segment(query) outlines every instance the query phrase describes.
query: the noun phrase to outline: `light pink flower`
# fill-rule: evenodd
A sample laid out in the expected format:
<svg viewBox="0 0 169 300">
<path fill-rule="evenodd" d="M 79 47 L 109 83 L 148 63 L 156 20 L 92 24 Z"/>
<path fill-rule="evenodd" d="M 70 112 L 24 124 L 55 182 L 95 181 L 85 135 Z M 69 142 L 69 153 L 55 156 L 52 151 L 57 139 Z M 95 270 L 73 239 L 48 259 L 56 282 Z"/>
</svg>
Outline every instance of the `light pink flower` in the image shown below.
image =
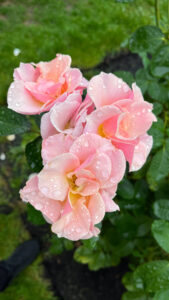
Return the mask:
<svg viewBox="0 0 169 300">
<path fill-rule="evenodd" d="M 82 103 L 82 97 L 79 91 L 75 91 L 75 92 L 71 94 L 66 98 L 64 102 L 60 102 L 55 104 L 50 111 L 43 115 L 41 119 L 41 133 L 43 140 L 54 134 L 59 133 L 63 133 L 68 134 L 74 137 L 80 136 L 83 132 L 86 122 L 86 116 L 91 113 L 94 109 L 94 104 L 88 96 Z"/>
<path fill-rule="evenodd" d="M 71 64 L 71 60 L 70 56 L 58 54 L 55 59 L 54 59 L 49 62 L 41 62 L 37 64 L 28 64 L 21 63 L 19 68 L 15 69 L 14 74 L 14 82 L 10 86 L 8 91 L 8 95 L 7 99 L 9 108 L 19 113 L 26 114 L 38 114 L 45 111 L 49 111 L 52 106 L 57 102 L 61 102 L 66 99 L 67 95 L 71 94 L 75 90 L 82 91 L 87 85 L 87 80 L 84 79 L 79 69 L 69 67 Z"/>
<path fill-rule="evenodd" d="M 106 138 L 110 139 L 115 146 L 123 151 L 126 158 L 130 165 L 130 171 L 138 170 L 144 164 L 152 146 L 152 138 L 146 134 L 154 121 L 156 121 L 156 117 L 152 112 L 153 105 L 148 102 L 144 101 L 141 91 L 136 84 L 132 84 L 132 91 L 129 87 L 123 80 L 110 73 L 111 74 L 102 73 L 94 77 L 93 77 L 89 83 L 88 90 L 88 96 L 92 99 L 97 109 L 87 117 L 87 123 L 84 132 L 96 133 Z"/>
<path fill-rule="evenodd" d="M 112 198 L 115 194 L 117 185 L 124 175 L 125 169 L 125 159 L 122 151 L 115 148 L 110 141 L 94 134 L 84 134 L 79 137 L 72 143 L 63 133 L 51 137 L 53 144 L 43 145 L 42 155 L 44 160 L 44 150 L 46 151 L 45 156 L 45 165 L 41 172 L 36 176 L 28 181 L 21 193 L 21 198 L 25 201 L 30 202 L 35 208 L 40 210 L 52 225 L 52 231 L 60 237 L 64 237 L 73 240 L 83 239 L 98 235 L 99 229 L 94 225 L 100 223 L 104 216 L 106 211 L 113 211 L 118 209 L 118 206 L 113 202 Z M 61 140 L 62 149 L 59 149 L 57 138 Z M 54 147 L 55 142 L 56 137 L 56 148 Z"/>
</svg>

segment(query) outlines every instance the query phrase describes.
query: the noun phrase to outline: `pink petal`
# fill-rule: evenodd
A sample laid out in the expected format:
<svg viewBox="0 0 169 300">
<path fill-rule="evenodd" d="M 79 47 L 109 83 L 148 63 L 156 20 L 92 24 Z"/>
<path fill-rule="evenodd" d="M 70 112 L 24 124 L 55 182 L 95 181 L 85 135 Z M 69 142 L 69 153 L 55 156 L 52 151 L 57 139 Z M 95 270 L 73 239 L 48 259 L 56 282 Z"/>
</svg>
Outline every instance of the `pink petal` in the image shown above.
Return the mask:
<svg viewBox="0 0 169 300">
<path fill-rule="evenodd" d="M 93 224 L 97 224 L 101 222 L 104 217 L 105 213 L 105 207 L 104 202 L 100 194 L 98 193 L 96 194 L 91 196 L 89 201 L 88 208 L 88 209 L 90 213 L 91 219 Z"/>
<path fill-rule="evenodd" d="M 85 134 L 86 132 L 91 133 L 99 133 L 98 130 L 100 125 L 103 125 L 105 121 L 111 119 L 113 123 L 112 132 L 116 131 L 116 126 L 117 122 L 116 120 L 121 112 L 121 110 L 115 106 L 113 105 L 107 105 L 107 106 L 99 108 L 94 111 L 88 116 L 87 117 L 87 122 L 84 130 Z"/>
<path fill-rule="evenodd" d="M 44 114 L 43 115 L 41 119 L 41 123 L 40 127 L 41 133 L 42 138 L 44 139 L 48 138 L 48 137 L 53 135 L 57 133 L 56 129 L 54 127 L 51 122 L 50 117 L 50 112 L 48 112 Z"/>
<path fill-rule="evenodd" d="M 68 192 L 69 186 L 68 182 L 66 178 L 66 174 L 72 171 L 76 168 L 78 167 L 79 163 L 78 158 L 72 154 L 68 153 L 66 153 L 58 156 L 54 159 L 47 163 L 39 174 L 38 176 L 39 180 L 39 188 L 42 193 L 50 198 L 62 201 L 64 201 L 66 197 Z"/>
<path fill-rule="evenodd" d="M 35 209 L 39 210 L 48 218 L 50 223 L 56 222 L 60 216 L 61 206 L 60 202 L 49 198 L 44 196 L 39 190 L 38 187 L 38 178 L 39 177 L 35 176 L 27 182 L 25 187 L 21 190 L 20 191 L 20 195 L 23 201 L 29 202 L 31 205 L 35 207 Z"/>
<path fill-rule="evenodd" d="M 42 153 L 43 163 L 45 164 L 56 157 L 58 155 L 68 152 L 74 140 L 71 136 L 67 136 L 61 133 L 59 134 L 53 135 L 42 141 Z"/>
<path fill-rule="evenodd" d="M 71 131 L 68 129 L 67 131 L 66 127 L 71 119 L 78 108 L 80 104 L 81 100 L 81 96 L 80 93 L 75 93 L 70 95 L 69 95 L 66 100 L 66 101 L 60 103 L 56 103 L 53 107 L 50 114 L 50 119 L 53 125 L 57 131 L 62 132 L 67 132 Z"/>
<path fill-rule="evenodd" d="M 70 152 L 76 155 L 79 159 L 81 163 L 88 159 L 91 155 L 95 154 L 97 150 L 99 153 L 99 148 L 104 147 L 113 149 L 110 141 L 101 137 L 101 136 L 94 134 L 90 134 L 86 133 L 88 134 L 84 134 L 77 138 L 70 148 Z"/>
<path fill-rule="evenodd" d="M 36 66 L 39 68 L 41 75 L 42 78 L 55 81 L 56 82 L 58 82 L 59 81 L 61 76 L 67 71 L 69 70 L 71 63 L 71 57 L 67 55 L 58 54 L 57 57 L 49 62 L 41 62 Z"/>
<path fill-rule="evenodd" d="M 118 205 L 111 199 L 114 198 L 115 194 L 115 192 L 114 190 L 114 194 L 110 194 L 108 191 L 104 190 L 102 190 L 101 193 L 101 195 L 103 199 L 105 206 L 105 211 L 108 212 L 113 212 L 119 210 L 120 210 Z M 115 186 L 115 190 L 117 189 L 117 186 Z"/>
<path fill-rule="evenodd" d="M 90 215 L 88 210 L 84 204 L 84 201 L 82 197 L 82 201 L 80 198 L 79 200 L 74 208 L 71 213 L 65 215 L 52 225 L 52 231 L 58 235 L 60 237 L 64 237 L 70 240 L 71 240 L 75 241 L 83 238 L 83 236 L 87 235 L 89 231 L 91 220 Z"/>
<path fill-rule="evenodd" d="M 133 93 L 133 97 L 134 101 L 139 102 L 145 101 L 144 100 L 141 90 L 136 84 L 137 83 L 133 83 L 132 86 Z"/>
<path fill-rule="evenodd" d="M 7 97 L 8 107 L 9 108 L 19 113 L 23 114 L 27 114 L 29 115 L 34 114 L 38 114 L 42 112 L 43 111 L 43 107 L 41 103 L 40 102 L 35 100 L 27 90 L 25 89 L 23 81 L 16 81 L 12 83 L 9 88 Z"/>
<path fill-rule="evenodd" d="M 104 153 L 100 153 L 95 155 L 90 163 L 86 168 L 92 172 L 95 175 L 96 179 L 100 181 L 101 183 L 107 181 L 109 179 L 111 172 L 111 161 L 109 157 L 109 156 Z"/>
<path fill-rule="evenodd" d="M 132 139 L 136 138 L 140 135 L 144 134 L 151 127 L 152 123 L 152 122 L 156 121 L 156 119 L 155 115 L 151 112 L 152 108 L 152 104 L 149 103 L 144 101 L 140 102 L 137 102 L 132 105 L 129 112 L 126 113 L 122 115 L 122 118 L 119 118 L 118 131 L 117 129 L 116 137 L 121 138 L 128 138 Z"/>
<path fill-rule="evenodd" d="M 55 101 L 56 96 L 57 98 L 57 93 L 59 89 L 60 91 L 61 85 L 62 84 L 53 82 L 53 81 L 42 80 L 38 83 L 34 82 L 26 82 L 25 84 L 25 88 L 30 92 L 33 97 L 43 103 L 45 103 L 52 100 L 53 101 Z"/>
<path fill-rule="evenodd" d="M 140 169 L 146 161 L 147 157 L 149 154 L 153 144 L 153 138 L 147 134 L 146 134 L 142 136 L 141 136 L 137 145 L 135 146 L 132 161 L 130 165 L 130 171 L 136 171 Z"/>
<path fill-rule="evenodd" d="M 89 84 L 88 80 L 83 77 L 82 77 L 81 81 L 79 85 L 76 89 L 77 90 L 81 90 L 84 91 L 82 90 L 88 87 L 88 82 Z"/>
<path fill-rule="evenodd" d="M 20 65 L 18 69 L 17 67 L 14 71 L 14 79 L 17 80 L 22 80 L 26 82 L 26 81 L 29 82 L 35 82 L 37 79 L 39 75 L 39 71 L 30 64 L 29 63 L 25 64 L 26 63 L 20 63 Z"/>
<path fill-rule="evenodd" d="M 90 230 L 87 235 L 83 236 L 82 240 L 83 239 L 89 239 L 93 237 L 97 237 L 100 232 L 99 228 L 92 226 L 91 226 Z"/>
<path fill-rule="evenodd" d="M 118 100 L 123 99 L 129 98 L 130 94 L 131 96 L 131 91 L 129 87 L 124 81 L 113 74 L 109 73 L 109 74 L 102 72 L 100 74 L 95 76 L 90 80 L 88 88 L 88 93 L 97 108 L 102 106 L 109 105 L 113 103 Z"/>
<path fill-rule="evenodd" d="M 94 194 L 98 192 L 99 190 L 99 184 L 95 181 L 89 178 L 78 177 L 76 181 L 76 185 L 79 186 L 79 191 L 77 188 L 77 193 L 83 196 L 89 196 Z"/>
<path fill-rule="evenodd" d="M 137 143 L 138 143 L 138 139 L 132 140 L 125 140 L 113 138 L 112 140 L 112 144 L 117 148 L 122 150 L 126 159 L 130 164 L 133 158 L 134 148 Z"/>
<path fill-rule="evenodd" d="M 73 92 L 76 88 L 78 88 L 80 84 L 82 81 L 82 74 L 79 69 L 75 68 L 70 68 L 65 74 L 65 76 L 64 76 L 66 80 L 68 87 L 67 89 L 69 93 Z"/>
</svg>

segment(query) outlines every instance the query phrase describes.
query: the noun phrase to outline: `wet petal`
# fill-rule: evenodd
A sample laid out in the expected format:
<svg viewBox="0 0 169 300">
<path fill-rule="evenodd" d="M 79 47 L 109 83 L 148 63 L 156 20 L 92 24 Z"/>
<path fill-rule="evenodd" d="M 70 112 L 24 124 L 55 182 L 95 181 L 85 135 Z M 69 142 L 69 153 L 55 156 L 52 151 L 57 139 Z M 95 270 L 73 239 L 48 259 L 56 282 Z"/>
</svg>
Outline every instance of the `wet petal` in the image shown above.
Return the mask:
<svg viewBox="0 0 169 300">
<path fill-rule="evenodd" d="M 60 202 L 49 198 L 44 196 L 45 195 L 41 193 L 38 187 L 38 178 L 39 177 L 35 176 L 27 182 L 25 187 L 20 191 L 20 195 L 23 201 L 28 202 L 36 209 L 41 211 L 48 219 L 50 223 L 56 222 L 60 216 L 61 208 L 62 208 Z"/>
<path fill-rule="evenodd" d="M 88 88 L 88 93 L 97 108 L 102 106 L 109 105 L 117 101 L 117 100 L 129 98 L 130 94 L 131 96 L 131 91 L 128 85 L 120 78 L 111 73 L 107 74 L 103 72 L 99 73 L 101 74 L 95 76 L 90 80 Z"/>
</svg>

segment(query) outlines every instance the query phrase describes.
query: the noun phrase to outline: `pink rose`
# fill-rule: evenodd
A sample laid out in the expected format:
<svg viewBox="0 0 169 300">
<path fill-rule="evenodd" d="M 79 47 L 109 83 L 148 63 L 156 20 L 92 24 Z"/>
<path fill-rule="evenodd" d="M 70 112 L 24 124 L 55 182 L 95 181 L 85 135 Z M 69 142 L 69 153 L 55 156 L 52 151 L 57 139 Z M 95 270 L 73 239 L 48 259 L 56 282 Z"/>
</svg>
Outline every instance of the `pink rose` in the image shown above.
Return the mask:
<svg viewBox="0 0 169 300">
<path fill-rule="evenodd" d="M 64 102 L 59 102 L 54 105 L 51 110 L 42 116 L 41 123 L 41 133 L 43 140 L 54 134 L 59 133 L 63 133 L 71 135 L 74 137 L 80 136 L 83 132 L 86 122 L 86 116 L 91 113 L 94 109 L 94 104 L 88 96 L 82 103 L 82 97 L 79 91 L 75 91 L 75 92 L 67 96 Z"/>
<path fill-rule="evenodd" d="M 88 90 L 88 96 L 92 99 L 97 109 L 87 117 L 87 123 L 84 132 L 96 133 L 111 140 L 112 144 L 116 147 L 122 150 L 126 158 L 130 165 L 130 171 L 139 170 L 145 162 L 152 146 L 152 137 L 146 134 L 147 132 L 156 118 L 152 111 L 153 105 L 148 102 L 144 101 L 141 91 L 136 84 L 132 84 L 132 91 L 129 87 L 123 80 L 110 73 L 111 74 L 102 73 L 94 77 L 93 77 L 89 83 Z"/>
<path fill-rule="evenodd" d="M 46 218 L 52 225 L 52 231 L 60 237 L 64 237 L 73 240 L 85 239 L 98 235 L 99 229 L 94 226 L 102 221 L 106 211 L 113 211 L 118 209 L 118 206 L 113 202 L 112 197 L 114 197 L 117 185 L 124 175 L 125 169 L 125 159 L 122 151 L 115 148 L 110 141 L 94 134 L 83 134 L 74 141 L 68 140 L 64 134 L 61 133 L 51 137 L 54 145 L 56 141 L 56 148 L 46 144 L 43 146 L 42 157 L 44 154 L 43 150 L 46 150 L 45 157 L 45 166 L 39 174 L 28 181 L 26 185 L 21 191 L 21 197 L 24 201 L 28 202 L 43 213 Z M 59 148 L 58 139 L 62 139 L 62 149 Z M 69 135 L 68 139 L 72 139 Z"/>
<path fill-rule="evenodd" d="M 21 63 L 19 68 L 15 69 L 14 74 L 14 82 L 10 85 L 7 99 L 9 108 L 19 113 L 26 114 L 38 114 L 45 111 L 49 111 L 50 109 L 55 103 L 64 101 L 68 95 L 72 93 L 74 90 L 78 90 L 82 91 L 87 85 L 87 80 L 84 79 L 79 69 L 69 67 L 71 64 L 71 60 L 70 56 L 58 54 L 55 59 L 54 59 L 49 62 L 41 62 L 37 64 L 27 64 Z"/>
</svg>

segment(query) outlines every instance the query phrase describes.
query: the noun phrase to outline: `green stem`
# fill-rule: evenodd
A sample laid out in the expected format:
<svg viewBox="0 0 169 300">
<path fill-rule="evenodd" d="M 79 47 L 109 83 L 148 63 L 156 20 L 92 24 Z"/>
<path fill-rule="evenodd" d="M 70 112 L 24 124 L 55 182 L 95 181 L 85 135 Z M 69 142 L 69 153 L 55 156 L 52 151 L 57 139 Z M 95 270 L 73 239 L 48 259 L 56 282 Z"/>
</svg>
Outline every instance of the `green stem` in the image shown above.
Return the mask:
<svg viewBox="0 0 169 300">
<path fill-rule="evenodd" d="M 159 27 L 160 15 L 159 0 L 155 0 L 155 12 L 156 26 Z"/>
</svg>

